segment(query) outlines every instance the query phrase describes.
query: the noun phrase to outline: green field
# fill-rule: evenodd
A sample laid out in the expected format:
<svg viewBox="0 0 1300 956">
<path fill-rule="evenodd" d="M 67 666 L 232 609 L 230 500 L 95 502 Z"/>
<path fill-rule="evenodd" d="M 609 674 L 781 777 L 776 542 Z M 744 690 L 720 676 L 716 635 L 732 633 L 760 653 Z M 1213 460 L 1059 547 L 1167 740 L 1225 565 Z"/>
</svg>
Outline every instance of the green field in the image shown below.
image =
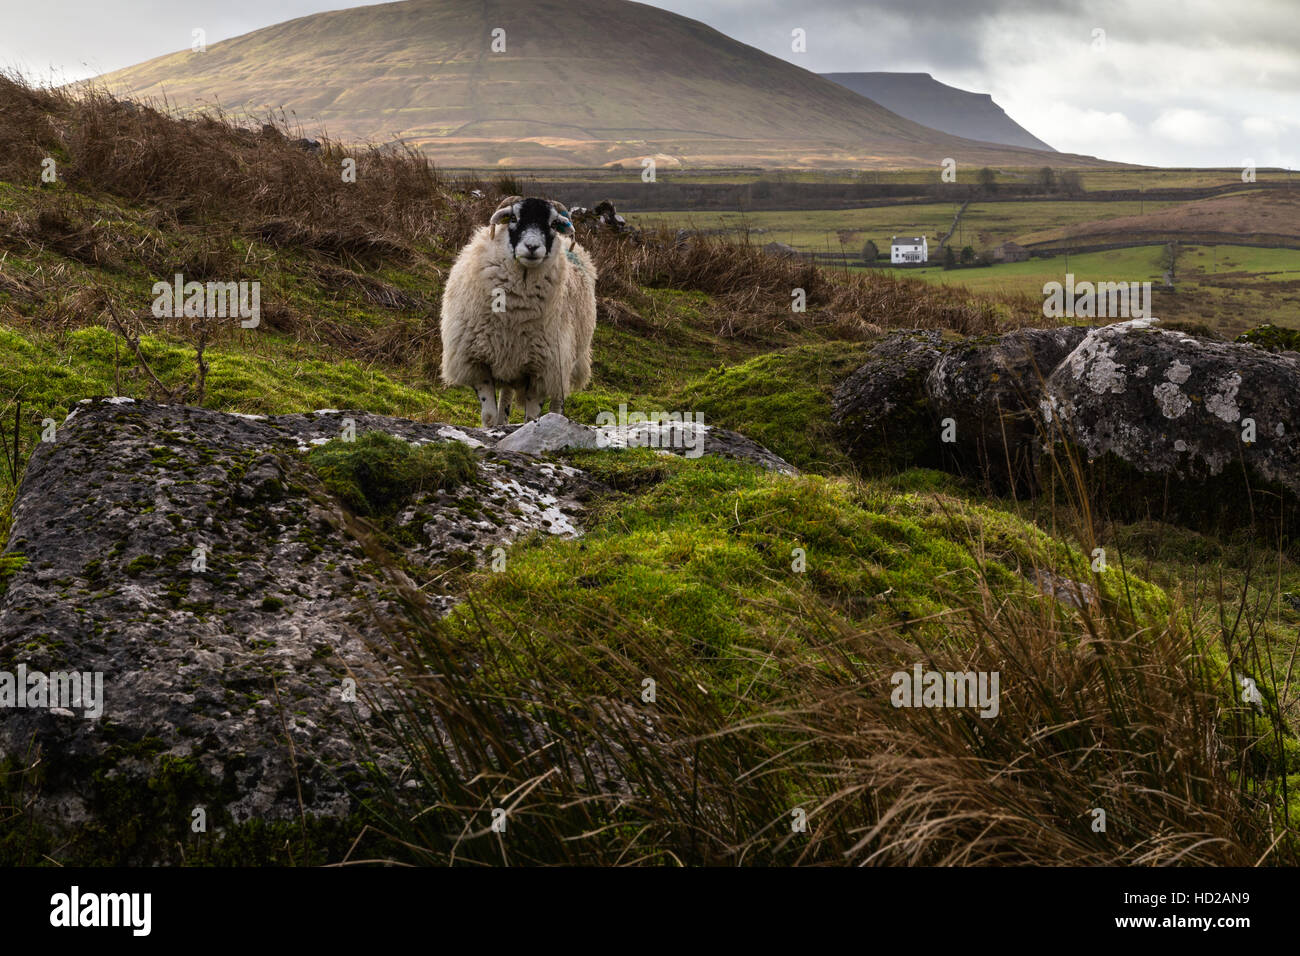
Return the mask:
<svg viewBox="0 0 1300 956">
<path fill-rule="evenodd" d="M 680 211 L 628 214 L 629 221 L 645 226 L 667 225 L 676 228 L 726 232 L 735 235 L 749 234 L 750 240 L 763 244 L 777 240 L 801 251 L 858 253 L 867 240 L 873 240 L 884 254 L 893 235 L 926 234 L 933 246 L 951 227 L 960 203 L 929 203 L 839 210 L 809 210 L 702 213 Z M 1033 233 L 1078 223 L 1135 216 L 1178 204 L 1173 202 L 1032 201 L 971 204 L 963 215 L 953 244 L 959 249 L 968 244 L 980 250 Z"/>
<path fill-rule="evenodd" d="M 1265 322 L 1300 329 L 1300 250 L 1259 248 L 1244 246 L 1187 246 L 1180 261 L 1175 294 L 1155 293 L 1153 310 L 1157 317 L 1204 323 L 1232 335 Z M 1152 281 L 1155 287 L 1162 285 L 1163 271 L 1158 262 L 1162 246 L 1150 245 L 1067 256 L 1063 255 L 989 267 L 946 270 L 939 266 L 907 270 L 906 275 L 939 284 L 958 284 L 982 292 L 1018 292 L 1041 297 L 1044 283 L 1063 280 L 1067 272 L 1073 273 L 1076 281 Z"/>
<path fill-rule="evenodd" d="M 1061 280 L 1068 270 L 1080 281 L 1150 281 L 1163 286 L 1162 244 L 1151 239 L 1184 237 L 1185 249 L 1179 264 L 1175 293 L 1157 293 L 1157 316 L 1207 325 L 1233 335 L 1264 322 L 1296 328 L 1300 323 L 1300 250 L 1206 243 L 1207 231 L 1232 231 L 1247 241 L 1291 241 L 1273 236 L 1285 222 L 1286 203 L 1294 203 L 1288 191 L 1267 194 L 1243 192 L 1244 202 L 1234 202 L 1229 193 L 1213 200 L 1219 218 L 1205 219 L 1203 201 L 1104 201 L 1086 198 L 971 203 L 965 210 L 949 245 L 956 254 L 968 246 L 978 255 L 987 255 L 1004 242 L 1015 241 L 1032 249 L 1037 244 L 1096 246 L 1125 241 L 1136 217 L 1147 216 L 1131 247 L 1082 253 L 1057 252 L 1053 257 L 977 268 L 942 269 L 939 242 L 949 231 L 961 204 L 952 202 L 898 203 L 864 208 L 702 213 L 686 210 L 624 214 L 638 226 L 686 228 L 709 234 L 745 239 L 760 246 L 779 241 L 801 252 L 820 254 L 825 267 L 854 270 L 865 268 L 860 257 L 867 240 L 874 241 L 880 256 L 887 260 L 892 235 L 927 235 L 933 267 L 907 270 L 906 274 L 929 282 L 964 286 L 976 291 L 1041 296 L 1044 283 Z M 1082 182 L 1090 189 L 1185 187 L 1240 183 L 1234 170 L 1086 170 Z M 918 171 L 862 175 L 896 181 L 917 181 Z M 1260 180 L 1284 179 L 1289 173 L 1259 174 Z M 1117 227 L 1097 229 L 1095 224 L 1130 219 Z"/>
<path fill-rule="evenodd" d="M 936 282 L 956 282 L 977 290 L 1002 290 L 1009 286 L 1027 291 L 1036 285 L 1040 291 L 1043 282 L 1059 279 L 1068 270 L 1080 281 L 1161 281 L 1163 273 L 1157 262 L 1162 247 L 1157 244 L 1073 255 L 1060 254 L 1052 258 L 1038 258 L 984 268 L 946 270 L 939 266 L 908 270 L 907 274 Z M 1300 281 L 1300 250 L 1259 248 L 1244 246 L 1190 246 L 1185 249 L 1179 268 L 1180 282 L 1202 283 L 1249 276 L 1272 282 Z"/>
</svg>

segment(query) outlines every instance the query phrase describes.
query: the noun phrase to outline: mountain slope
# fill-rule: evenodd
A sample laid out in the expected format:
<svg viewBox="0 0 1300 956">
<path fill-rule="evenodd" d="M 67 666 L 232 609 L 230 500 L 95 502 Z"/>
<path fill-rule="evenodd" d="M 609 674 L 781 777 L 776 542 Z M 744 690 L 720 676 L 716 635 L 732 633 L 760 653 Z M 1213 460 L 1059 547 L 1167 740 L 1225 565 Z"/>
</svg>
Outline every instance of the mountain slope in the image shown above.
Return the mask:
<svg viewBox="0 0 1300 956">
<path fill-rule="evenodd" d="M 937 165 L 947 156 L 960 163 L 1042 164 L 1041 153 L 963 140 L 910 121 L 825 79 L 732 39 L 694 20 L 626 0 L 538 0 L 525 6 L 500 0 L 410 0 L 303 17 L 213 45 L 204 52 L 164 56 L 102 77 L 113 91 L 137 99 L 163 96 L 182 108 L 216 104 L 254 116 L 279 107 L 293 112 L 309 132 L 322 127 L 337 140 L 382 142 L 398 139 L 424 148 L 445 165 L 599 165 L 657 154 L 694 163 L 753 162 L 796 165 Z M 491 51 L 494 30 L 505 30 L 505 52 Z M 1054 155 L 1052 161 L 1068 165 L 1080 158 Z"/>
<path fill-rule="evenodd" d="M 925 73 L 854 72 L 820 74 L 821 76 L 876 102 L 899 115 L 931 128 L 969 139 L 1032 149 L 1054 151 L 1052 147 L 1040 140 L 1009 117 L 990 95 L 963 90 L 942 83 Z"/>
</svg>

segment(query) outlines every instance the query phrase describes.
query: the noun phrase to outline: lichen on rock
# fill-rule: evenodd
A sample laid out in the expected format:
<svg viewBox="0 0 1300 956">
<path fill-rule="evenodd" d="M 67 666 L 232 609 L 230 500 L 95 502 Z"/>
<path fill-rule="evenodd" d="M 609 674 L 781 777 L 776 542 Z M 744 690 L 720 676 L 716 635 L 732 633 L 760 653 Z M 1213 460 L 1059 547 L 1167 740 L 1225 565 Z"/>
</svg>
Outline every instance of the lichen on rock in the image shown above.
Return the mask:
<svg viewBox="0 0 1300 956">
<path fill-rule="evenodd" d="M 4 787 L 38 795 L 25 803 L 26 824 L 45 832 L 67 862 L 160 863 L 195 851 L 190 814 L 203 808 L 213 837 L 241 845 L 250 827 L 294 826 L 309 819 L 328 829 L 361 813 L 375 771 L 399 773 L 402 757 L 385 729 L 397 668 L 392 639 L 410 625 L 405 602 L 417 601 L 437 616 L 457 602 L 456 575 L 529 535 L 578 537 L 589 500 L 605 487 L 572 465 L 494 447 L 513 428 L 488 431 L 339 410 L 261 417 L 142 402 L 96 400 L 79 403 L 51 441 L 37 445 L 14 503 L 11 539 L 0 561 L 7 585 L 0 595 L 0 672 L 73 670 L 104 675 L 104 713 L 90 720 L 63 708 L 6 709 L 0 728 Z M 738 437 L 711 450 L 784 463 L 758 445 L 742 446 Z"/>
</svg>

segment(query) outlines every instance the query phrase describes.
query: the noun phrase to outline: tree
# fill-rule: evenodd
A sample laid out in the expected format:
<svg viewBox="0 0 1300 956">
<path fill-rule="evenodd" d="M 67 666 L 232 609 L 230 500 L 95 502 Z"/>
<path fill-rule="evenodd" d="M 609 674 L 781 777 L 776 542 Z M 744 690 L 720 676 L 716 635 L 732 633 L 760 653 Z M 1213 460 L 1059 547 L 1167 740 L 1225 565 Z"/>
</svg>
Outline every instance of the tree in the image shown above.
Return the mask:
<svg viewBox="0 0 1300 956">
<path fill-rule="evenodd" d="M 943 267 L 946 270 L 955 268 L 957 265 L 957 258 L 951 246 L 944 246 Z"/>
<path fill-rule="evenodd" d="M 1058 179 L 1060 187 L 1063 191 L 1073 195 L 1081 194 L 1083 191 L 1082 181 L 1080 173 L 1076 170 L 1064 170 L 1059 174 Z"/>
<path fill-rule="evenodd" d="M 978 174 L 978 181 L 980 186 L 985 190 L 989 192 L 995 192 L 997 187 L 996 174 L 988 167 L 983 167 Z"/>
<path fill-rule="evenodd" d="M 879 258 L 879 250 L 873 240 L 867 240 L 862 249 L 862 258 L 865 263 L 873 263 Z"/>
<path fill-rule="evenodd" d="M 1036 179 L 1037 184 L 1044 192 L 1051 192 L 1054 188 L 1056 179 L 1054 170 L 1048 166 L 1044 166 L 1038 172 Z"/>
<path fill-rule="evenodd" d="M 960 257 L 961 264 L 969 264 L 975 260 L 975 251 L 972 246 L 968 245 L 961 250 Z"/>
</svg>

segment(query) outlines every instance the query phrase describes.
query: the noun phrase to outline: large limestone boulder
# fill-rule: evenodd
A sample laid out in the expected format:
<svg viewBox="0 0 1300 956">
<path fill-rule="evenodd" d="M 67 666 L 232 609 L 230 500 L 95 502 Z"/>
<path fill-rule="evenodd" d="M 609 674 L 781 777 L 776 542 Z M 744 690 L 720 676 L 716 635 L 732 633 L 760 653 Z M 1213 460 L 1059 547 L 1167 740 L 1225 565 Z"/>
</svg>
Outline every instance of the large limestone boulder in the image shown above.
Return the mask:
<svg viewBox="0 0 1300 956">
<path fill-rule="evenodd" d="M 910 330 L 889 334 L 872 348 L 869 360 L 835 388 L 832 410 L 847 451 L 869 470 L 917 464 L 997 477 L 1002 484 L 1012 478 L 1031 482 L 1032 439 L 1038 431 L 1038 400 L 1044 380 L 1087 332 L 1081 328 L 1064 327 L 1049 329 L 1021 329 L 999 336 L 952 340 L 933 330 Z"/>
<path fill-rule="evenodd" d="M 1161 329 L 1151 322 L 1137 320 L 1090 331 L 1050 374 L 1040 401 L 1041 416 L 1055 443 L 1067 439 L 1093 461 L 1113 460 L 1167 488 L 1171 481 L 1178 510 L 1201 508 L 1207 513 L 1249 510 L 1248 489 L 1272 487 L 1300 494 L 1300 363 L 1294 353 L 1274 353 L 1249 345 L 1211 341 Z"/>
<path fill-rule="evenodd" d="M 956 340 L 914 330 L 891 334 L 874 347 L 870 360 L 837 387 L 833 412 L 842 429 L 844 446 L 866 468 L 915 464 L 943 467 L 991 480 L 1001 492 L 1012 486 L 1035 491 L 1063 475 L 1049 454 L 1068 448 L 1105 489 L 1112 513 L 1215 520 L 1231 515 L 1282 515 L 1300 489 L 1300 354 L 1266 351 L 1251 344 L 1222 342 L 1160 327 L 1157 320 L 1141 319 L 1098 328 L 1021 329 L 998 336 Z"/>
<path fill-rule="evenodd" d="M 1041 431 L 1039 400 L 1044 384 L 1062 359 L 1071 352 L 1088 333 L 1081 327 L 1063 327 L 1048 329 L 1020 329 L 999 336 L 951 344 L 932 367 L 925 381 L 925 393 L 939 420 L 952 422 L 957 440 L 951 443 L 954 457 L 980 474 L 994 476 L 1000 484 L 1034 485 L 1034 440 Z"/>
<path fill-rule="evenodd" d="M 938 435 L 938 417 L 928 397 L 927 378 L 949 347 L 939 332 L 932 330 L 910 330 L 890 334 L 872 347 L 869 359 L 835 388 L 832 398 L 832 416 L 847 454 L 870 472 L 913 464 L 939 467 L 943 457 L 936 443 Z"/>
<path fill-rule="evenodd" d="M 192 810 L 202 808 L 213 836 L 254 825 L 297 827 L 301 819 L 345 822 L 367 796 L 368 767 L 377 765 L 399 780 L 403 755 L 385 733 L 395 667 L 392 638 L 408 625 L 413 602 L 436 617 L 461 598 L 438 591 L 449 570 L 491 560 L 494 549 L 529 535 L 579 536 L 591 495 L 606 490 L 578 468 L 540 456 L 558 447 L 594 447 L 601 432 L 552 415 L 540 425 L 486 430 L 336 410 L 268 417 L 233 415 L 195 408 L 109 399 L 84 402 L 34 451 L 16 500 L 4 567 L 12 572 L 0 591 L 0 698 L 18 689 L 4 677 L 22 674 L 23 707 L 10 700 L 0 713 L 0 796 L 23 793 L 27 819 L 63 849 L 81 846 L 117 863 L 178 862 L 179 847 L 191 840 Z M 305 454 L 348 431 L 393 435 L 412 445 L 469 446 L 473 476 L 419 488 L 378 525 L 342 506 Z M 790 466 L 742 436 L 718 430 L 696 436 L 701 453 L 744 457 L 782 471 Z M 103 688 L 55 704 L 41 678 L 60 673 L 97 674 Z"/>
</svg>

